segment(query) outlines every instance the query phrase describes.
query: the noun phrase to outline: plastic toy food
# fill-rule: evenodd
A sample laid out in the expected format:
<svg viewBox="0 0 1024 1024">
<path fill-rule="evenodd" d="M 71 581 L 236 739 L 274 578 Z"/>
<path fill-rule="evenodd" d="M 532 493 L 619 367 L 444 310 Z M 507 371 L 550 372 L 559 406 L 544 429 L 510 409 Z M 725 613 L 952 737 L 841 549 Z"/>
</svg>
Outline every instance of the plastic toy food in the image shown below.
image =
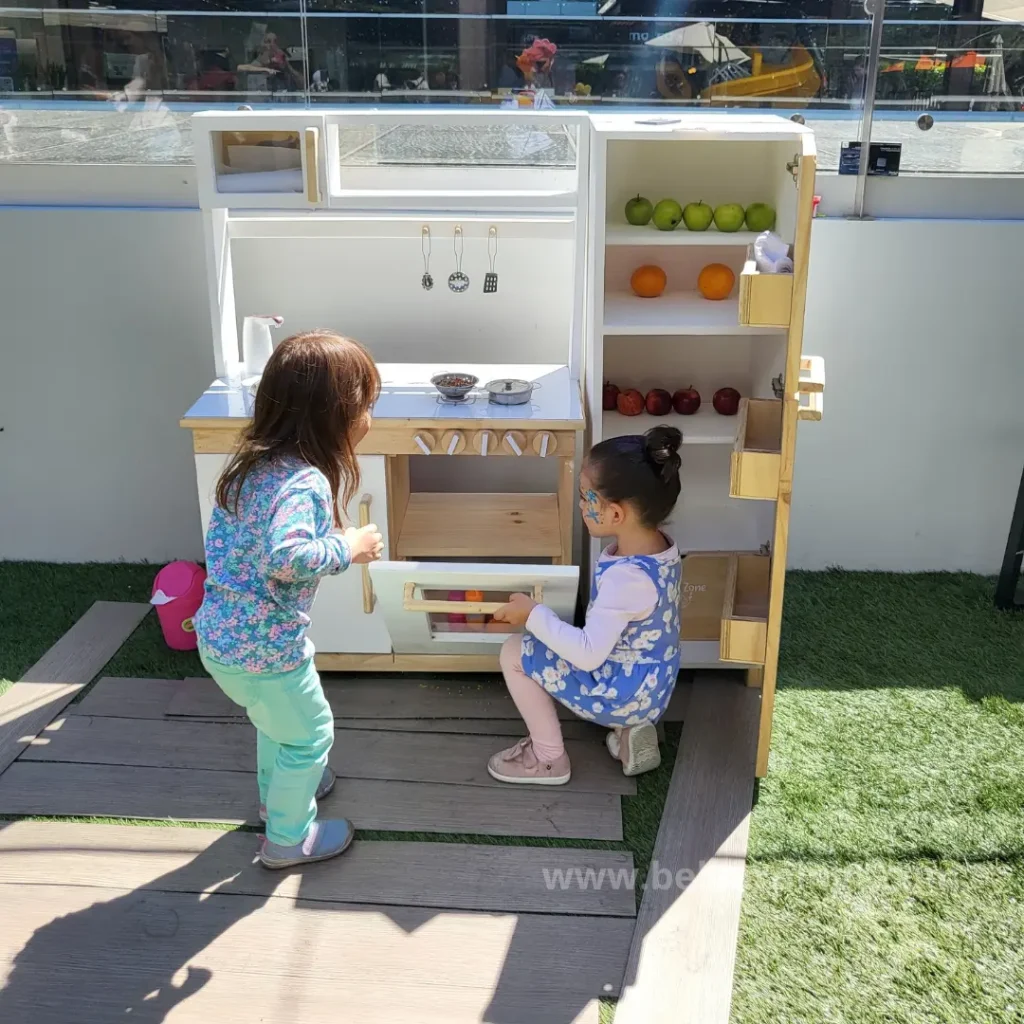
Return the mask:
<svg viewBox="0 0 1024 1024">
<path fill-rule="evenodd" d="M 467 590 L 465 593 L 465 600 L 469 603 L 481 603 L 484 599 L 484 595 L 482 591 L 476 590 Z M 486 616 L 482 614 L 468 614 L 465 616 L 467 623 L 473 623 L 482 624 L 486 621 Z"/>
<path fill-rule="evenodd" d="M 674 230 L 682 219 L 683 213 L 681 205 L 673 199 L 661 199 L 654 208 L 653 215 L 654 224 L 659 230 L 670 231 Z"/>
<path fill-rule="evenodd" d="M 711 226 L 714 216 L 714 211 L 711 206 L 702 202 L 690 203 L 683 208 L 683 221 L 687 229 L 691 231 L 705 231 Z"/>
<path fill-rule="evenodd" d="M 773 230 L 776 222 L 776 210 L 769 204 L 758 202 L 746 207 L 745 218 L 748 229 L 759 233 L 765 231 Z"/>
<path fill-rule="evenodd" d="M 651 221 L 654 210 L 653 204 L 647 199 L 638 194 L 627 202 L 625 208 L 625 216 L 628 223 L 634 226 L 645 226 Z"/>
<path fill-rule="evenodd" d="M 736 232 L 743 226 L 745 215 L 744 208 L 738 204 L 732 203 L 718 206 L 714 212 L 714 222 L 719 231 L 728 232 Z"/>
<path fill-rule="evenodd" d="M 619 394 L 617 400 L 617 409 L 620 414 L 628 416 L 633 416 L 640 415 L 645 410 L 645 400 L 644 396 L 640 391 L 631 388 L 624 391 Z"/>
<path fill-rule="evenodd" d="M 644 298 L 656 298 L 662 294 L 667 284 L 667 278 L 665 273 L 660 267 L 653 265 L 644 265 L 637 268 L 633 273 L 630 280 L 631 288 L 637 296 Z"/>
<path fill-rule="evenodd" d="M 685 389 L 677 390 L 672 397 L 672 405 L 676 413 L 683 415 L 690 415 L 694 414 L 699 410 L 701 403 L 701 397 L 698 391 L 691 386 Z"/>
<path fill-rule="evenodd" d="M 697 287 L 703 297 L 710 300 L 723 300 L 729 297 L 735 283 L 735 275 L 729 267 L 719 263 L 713 263 L 704 267 L 698 276 Z"/>
<path fill-rule="evenodd" d="M 467 598 L 466 592 L 462 591 L 450 591 L 447 596 L 447 600 L 453 602 L 464 602 Z M 467 620 L 465 614 L 461 613 L 449 613 L 447 618 L 450 624 L 464 624 Z"/>
<path fill-rule="evenodd" d="M 617 406 L 617 400 L 621 390 L 614 384 L 610 382 L 605 382 L 603 386 L 602 399 L 602 407 L 604 411 L 614 411 Z"/>
<path fill-rule="evenodd" d="M 738 411 L 741 395 L 736 389 L 729 387 L 724 387 L 715 392 L 712 402 L 714 408 L 719 414 L 729 416 L 735 415 Z"/>
<path fill-rule="evenodd" d="M 646 397 L 645 405 L 647 413 L 657 416 L 662 416 L 667 414 L 672 411 L 672 397 L 668 391 L 656 388 L 649 391 Z"/>
</svg>

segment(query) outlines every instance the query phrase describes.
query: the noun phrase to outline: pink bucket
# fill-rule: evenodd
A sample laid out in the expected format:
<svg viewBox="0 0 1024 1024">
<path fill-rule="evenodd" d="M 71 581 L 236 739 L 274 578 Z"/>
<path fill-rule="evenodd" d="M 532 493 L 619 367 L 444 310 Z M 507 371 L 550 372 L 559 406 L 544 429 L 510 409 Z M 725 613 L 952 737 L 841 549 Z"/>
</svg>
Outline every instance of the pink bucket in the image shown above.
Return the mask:
<svg viewBox="0 0 1024 1024">
<path fill-rule="evenodd" d="M 166 643 L 174 650 L 196 650 L 197 642 L 192 618 L 202 604 L 206 571 L 194 562 L 176 561 L 165 566 L 157 575 L 154 581 L 151 603 L 155 606 Z"/>
</svg>

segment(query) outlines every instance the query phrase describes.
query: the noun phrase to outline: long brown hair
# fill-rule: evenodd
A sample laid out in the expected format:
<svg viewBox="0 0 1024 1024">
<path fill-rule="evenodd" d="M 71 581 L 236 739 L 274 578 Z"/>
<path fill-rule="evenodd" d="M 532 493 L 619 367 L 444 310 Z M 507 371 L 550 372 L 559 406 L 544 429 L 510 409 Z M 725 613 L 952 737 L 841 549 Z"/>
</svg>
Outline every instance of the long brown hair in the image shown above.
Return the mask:
<svg viewBox="0 0 1024 1024">
<path fill-rule="evenodd" d="M 327 330 L 319 329 L 290 336 L 276 347 L 267 364 L 257 391 L 252 422 L 242 435 L 239 446 L 217 483 L 216 498 L 219 506 L 237 514 L 239 494 L 248 474 L 260 461 L 275 455 L 291 455 L 322 471 L 331 488 L 335 526 L 343 525 L 339 509 L 347 505 L 359 485 L 360 477 L 351 432 L 364 420 L 380 392 L 380 376 L 371 356 L 358 342 Z"/>
</svg>

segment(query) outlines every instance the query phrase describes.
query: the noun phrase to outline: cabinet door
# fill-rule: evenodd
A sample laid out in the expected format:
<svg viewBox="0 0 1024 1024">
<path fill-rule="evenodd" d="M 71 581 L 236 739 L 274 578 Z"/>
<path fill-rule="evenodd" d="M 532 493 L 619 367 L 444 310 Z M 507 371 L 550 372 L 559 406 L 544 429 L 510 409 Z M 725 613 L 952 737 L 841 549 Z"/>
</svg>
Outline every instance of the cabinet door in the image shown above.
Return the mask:
<svg viewBox="0 0 1024 1024">
<path fill-rule="evenodd" d="M 579 581 L 579 567 L 536 564 L 497 564 L 474 562 L 381 562 L 371 565 L 370 572 L 377 601 L 386 618 L 395 654 L 496 654 L 496 649 L 510 634 L 509 626 L 489 621 L 495 609 L 506 602 L 511 593 L 524 591 L 555 610 L 562 619 L 573 620 Z"/>
<path fill-rule="evenodd" d="M 390 653 L 392 649 L 387 620 L 373 586 L 368 567 L 353 565 L 343 574 L 323 578 L 311 615 L 311 624 L 308 634 L 318 653 Z M 385 462 L 385 456 L 360 456 L 361 485 L 359 490 L 346 510 L 346 516 L 353 525 L 359 525 L 360 519 L 377 524 L 384 539 L 384 559 L 389 557 L 389 546 Z"/>
<path fill-rule="evenodd" d="M 326 178 L 323 167 L 323 116 L 312 113 L 269 113 L 258 111 L 227 114 L 212 112 L 193 115 L 192 123 L 195 140 L 195 154 L 201 205 L 212 208 L 237 208 L 310 209 L 325 205 Z"/>
<path fill-rule="evenodd" d="M 218 479 L 224 467 L 231 456 L 227 454 L 198 454 L 194 456 L 203 536 L 205 537 L 208 527 L 211 513 L 215 503 L 215 491 Z"/>
</svg>

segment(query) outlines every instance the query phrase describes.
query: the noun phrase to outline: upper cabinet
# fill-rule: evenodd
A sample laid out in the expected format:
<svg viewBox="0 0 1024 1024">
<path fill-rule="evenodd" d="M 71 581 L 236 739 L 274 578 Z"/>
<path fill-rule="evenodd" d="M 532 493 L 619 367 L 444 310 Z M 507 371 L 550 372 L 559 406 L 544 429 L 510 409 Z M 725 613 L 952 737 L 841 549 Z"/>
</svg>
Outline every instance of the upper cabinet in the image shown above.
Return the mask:
<svg viewBox="0 0 1024 1024">
<path fill-rule="evenodd" d="M 391 209 L 575 210 L 585 196 L 590 138 L 589 119 L 583 112 L 509 110 L 451 111 L 401 109 L 327 113 L 243 111 L 228 114 L 205 112 L 193 116 L 201 203 L 207 208 L 339 210 Z"/>
<path fill-rule="evenodd" d="M 201 205 L 208 208 L 291 209 L 313 209 L 326 205 L 325 174 L 323 155 L 324 117 L 314 113 L 271 113 L 260 111 L 241 111 L 233 113 L 203 112 L 192 116 Z"/>
</svg>

